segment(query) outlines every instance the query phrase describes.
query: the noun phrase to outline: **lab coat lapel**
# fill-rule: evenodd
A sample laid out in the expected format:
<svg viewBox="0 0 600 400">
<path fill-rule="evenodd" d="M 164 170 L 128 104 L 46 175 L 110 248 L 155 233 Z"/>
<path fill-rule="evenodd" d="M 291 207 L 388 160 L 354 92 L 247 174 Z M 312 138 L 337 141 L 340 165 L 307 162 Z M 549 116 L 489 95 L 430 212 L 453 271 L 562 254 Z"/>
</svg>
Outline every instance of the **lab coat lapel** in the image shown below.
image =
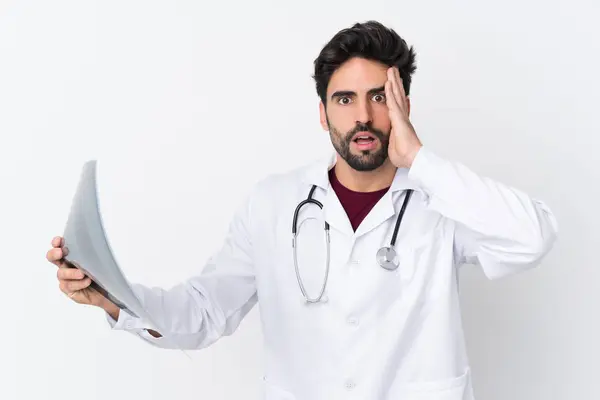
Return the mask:
<svg viewBox="0 0 600 400">
<path fill-rule="evenodd" d="M 395 212 L 392 193 L 389 189 L 366 216 L 358 227 L 355 234 L 358 237 L 374 229 L 388 219 L 394 216 Z"/>
<path fill-rule="evenodd" d="M 348 216 L 339 199 L 335 191 L 329 184 L 328 186 L 324 206 L 324 211 L 325 219 L 329 224 L 331 228 L 339 231 L 345 235 L 350 236 L 355 234 Z"/>
<path fill-rule="evenodd" d="M 374 229 L 389 219 L 396 216 L 400 211 L 401 204 L 395 204 L 401 202 L 404 198 L 403 192 L 409 189 L 419 190 L 418 184 L 408 179 L 408 169 L 404 168 L 397 169 L 392 183 L 389 189 L 376 204 L 371 210 L 359 226 L 356 232 L 357 237 L 367 233 Z"/>
<path fill-rule="evenodd" d="M 330 154 L 326 157 L 316 162 L 308 168 L 304 177 L 304 183 L 311 185 L 315 185 L 322 190 L 315 191 L 314 198 L 322 202 L 324 217 L 331 229 L 335 229 L 345 235 L 352 236 L 354 233 L 351 223 L 337 195 L 331 186 L 328 174 L 329 170 L 335 166 L 336 160 L 336 152 Z"/>
</svg>

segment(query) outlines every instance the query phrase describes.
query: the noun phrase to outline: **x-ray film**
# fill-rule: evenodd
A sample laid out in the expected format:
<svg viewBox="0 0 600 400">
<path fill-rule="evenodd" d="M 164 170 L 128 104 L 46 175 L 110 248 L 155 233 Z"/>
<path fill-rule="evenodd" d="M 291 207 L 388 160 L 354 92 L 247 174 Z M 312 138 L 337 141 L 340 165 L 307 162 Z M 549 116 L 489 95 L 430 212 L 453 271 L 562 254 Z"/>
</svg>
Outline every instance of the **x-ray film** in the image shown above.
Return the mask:
<svg viewBox="0 0 600 400">
<path fill-rule="evenodd" d="M 91 160 L 84 164 L 78 186 L 73 199 L 70 212 L 64 233 L 64 245 L 67 250 L 66 261 L 77 267 L 93 280 L 92 287 L 98 291 L 122 309 L 134 316 L 140 318 L 153 325 L 152 329 L 161 330 L 147 313 L 119 267 L 112 252 L 106 236 L 99 207 L 97 191 L 97 160 Z"/>
</svg>

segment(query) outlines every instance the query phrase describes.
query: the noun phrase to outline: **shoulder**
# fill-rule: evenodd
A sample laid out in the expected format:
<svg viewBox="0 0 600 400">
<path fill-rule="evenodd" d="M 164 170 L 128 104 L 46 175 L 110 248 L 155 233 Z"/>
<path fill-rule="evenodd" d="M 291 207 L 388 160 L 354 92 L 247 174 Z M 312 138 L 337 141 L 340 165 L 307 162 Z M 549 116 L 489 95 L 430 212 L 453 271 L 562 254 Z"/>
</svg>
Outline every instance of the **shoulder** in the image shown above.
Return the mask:
<svg viewBox="0 0 600 400">
<path fill-rule="evenodd" d="M 287 229 L 290 220 L 298 203 L 306 197 L 312 185 L 311 181 L 314 177 L 316 171 L 320 170 L 324 160 L 316 160 L 308 161 L 302 165 L 281 172 L 271 173 L 263 177 L 252 185 L 243 206 L 243 214 L 244 220 L 251 237 L 255 238 L 255 243 L 263 242 L 267 236 L 280 231 L 277 229 Z"/>
</svg>

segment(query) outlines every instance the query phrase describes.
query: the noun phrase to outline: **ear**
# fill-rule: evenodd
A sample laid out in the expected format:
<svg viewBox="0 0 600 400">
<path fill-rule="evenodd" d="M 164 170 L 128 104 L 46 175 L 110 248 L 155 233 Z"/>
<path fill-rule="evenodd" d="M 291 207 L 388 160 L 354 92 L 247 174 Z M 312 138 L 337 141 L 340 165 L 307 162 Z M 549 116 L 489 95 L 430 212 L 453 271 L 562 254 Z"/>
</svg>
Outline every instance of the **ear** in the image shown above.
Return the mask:
<svg viewBox="0 0 600 400">
<path fill-rule="evenodd" d="M 325 107 L 322 101 L 321 102 L 320 100 L 319 105 L 320 123 L 322 127 L 325 131 L 329 131 L 329 127 L 327 121 L 327 117 Z"/>
<path fill-rule="evenodd" d="M 407 96 L 406 98 L 407 102 L 407 111 L 409 117 L 410 115 L 411 105 L 410 101 L 410 97 Z"/>
</svg>

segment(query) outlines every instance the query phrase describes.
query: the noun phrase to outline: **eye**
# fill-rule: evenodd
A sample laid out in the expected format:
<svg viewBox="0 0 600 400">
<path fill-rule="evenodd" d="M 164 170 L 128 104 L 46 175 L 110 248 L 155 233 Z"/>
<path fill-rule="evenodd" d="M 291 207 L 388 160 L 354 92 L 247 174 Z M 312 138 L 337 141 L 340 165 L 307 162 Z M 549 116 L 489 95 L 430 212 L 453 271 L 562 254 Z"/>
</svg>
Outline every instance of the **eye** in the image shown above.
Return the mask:
<svg viewBox="0 0 600 400">
<path fill-rule="evenodd" d="M 377 94 L 373 96 L 373 99 L 377 102 L 381 102 L 385 103 L 386 99 L 386 98 L 385 94 Z"/>
<path fill-rule="evenodd" d="M 338 103 L 339 104 L 345 105 L 350 104 L 351 100 L 350 98 L 346 96 L 343 96 L 339 98 Z M 347 100 L 345 103 L 344 100 Z"/>
</svg>

